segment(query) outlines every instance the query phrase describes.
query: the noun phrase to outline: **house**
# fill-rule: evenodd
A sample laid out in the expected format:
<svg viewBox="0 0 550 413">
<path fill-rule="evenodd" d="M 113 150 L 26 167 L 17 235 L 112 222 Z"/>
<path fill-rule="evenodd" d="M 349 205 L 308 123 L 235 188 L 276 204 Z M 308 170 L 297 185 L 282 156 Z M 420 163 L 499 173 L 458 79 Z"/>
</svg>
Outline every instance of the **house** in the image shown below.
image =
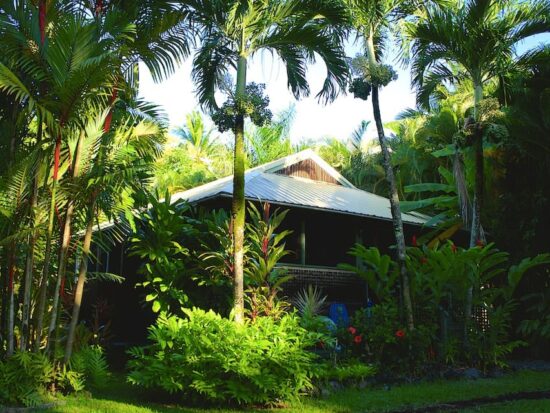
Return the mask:
<svg viewBox="0 0 550 413">
<path fill-rule="evenodd" d="M 245 175 L 245 195 L 247 200 L 254 202 L 269 202 L 273 209 L 277 207 L 290 209 L 283 225 L 293 231 L 286 244 L 291 253 L 282 263 L 294 277 L 285 287 L 285 294 L 290 297 L 309 284 L 319 285 L 330 302 L 344 302 L 352 309 L 365 305 L 367 297 L 367 287 L 355 274 L 338 269 L 338 263 L 354 263 L 355 259 L 347 253 L 358 242 L 368 246 L 376 246 L 387 252 L 394 241 L 389 199 L 358 189 L 310 149 L 306 150 L 248 170 Z M 126 257 L 124 245 L 118 245 L 103 260 L 104 270 L 121 275 L 127 279 L 122 285 L 111 285 L 102 293 L 118 310 L 113 311 L 113 328 L 129 340 L 137 339 L 138 330 L 143 331 L 143 326 L 136 327 L 137 319 L 135 315 L 140 311 L 141 293 L 134 288 L 138 263 L 135 257 Z M 183 199 L 208 209 L 230 209 L 232 193 L 232 175 L 174 195 L 171 200 Z M 407 239 L 420 232 L 428 217 L 415 213 L 404 213 L 402 216 Z M 149 325 L 151 320 L 140 320 L 140 324 Z"/>
</svg>

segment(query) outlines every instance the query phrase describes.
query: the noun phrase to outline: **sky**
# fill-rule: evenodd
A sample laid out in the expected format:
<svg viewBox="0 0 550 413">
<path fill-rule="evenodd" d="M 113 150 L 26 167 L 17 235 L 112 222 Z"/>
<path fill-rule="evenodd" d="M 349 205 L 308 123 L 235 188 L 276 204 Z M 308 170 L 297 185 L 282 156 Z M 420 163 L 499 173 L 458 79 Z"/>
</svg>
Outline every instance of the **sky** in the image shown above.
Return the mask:
<svg viewBox="0 0 550 413">
<path fill-rule="evenodd" d="M 307 76 L 312 91 L 311 96 L 297 101 L 287 87 L 286 73 L 280 61 L 266 53 L 255 56 L 249 63 L 247 78 L 249 82 L 266 83 L 266 92 L 270 99 L 270 109 L 276 114 L 294 104 L 296 112 L 294 123 L 290 132 L 292 141 L 297 142 L 304 140 L 318 140 L 329 137 L 347 139 L 363 120 L 371 121 L 366 135 L 367 139 L 375 137 L 375 128 L 373 119 L 371 102 L 353 98 L 351 94 L 341 95 L 332 103 L 323 106 L 314 96 L 320 89 L 326 73 L 324 64 L 321 60 L 309 66 Z M 155 84 L 145 67 L 141 67 L 140 84 L 140 96 L 160 106 L 168 117 L 171 129 L 183 125 L 187 113 L 200 109 L 194 91 L 194 86 L 191 80 L 191 59 L 187 59 L 166 81 Z M 398 79 L 383 89 L 380 94 L 381 115 L 384 122 L 394 120 L 397 115 L 404 110 L 415 106 L 415 94 L 411 88 L 410 73 L 409 69 L 400 68 L 398 64 L 392 62 L 391 52 L 388 60 L 398 72 Z M 518 51 L 548 41 L 550 37 L 546 36 L 528 40 Z M 349 56 L 355 56 L 357 49 L 353 46 L 349 45 L 345 48 Z"/>
</svg>

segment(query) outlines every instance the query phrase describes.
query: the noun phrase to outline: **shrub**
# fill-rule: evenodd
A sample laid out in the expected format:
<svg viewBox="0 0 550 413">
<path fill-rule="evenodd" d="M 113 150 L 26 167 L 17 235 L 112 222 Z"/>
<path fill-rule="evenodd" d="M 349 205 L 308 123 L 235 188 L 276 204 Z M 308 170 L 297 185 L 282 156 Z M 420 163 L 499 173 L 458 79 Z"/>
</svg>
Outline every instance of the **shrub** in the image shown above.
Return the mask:
<svg viewBox="0 0 550 413">
<path fill-rule="evenodd" d="M 297 398 L 301 392 L 312 387 L 312 363 L 316 356 L 305 349 L 315 344 L 319 338 L 300 327 L 298 318 L 292 314 L 286 315 L 277 320 L 267 317 L 258 317 L 255 321 L 239 325 L 211 311 L 207 312 L 199 309 L 185 310 L 186 319 L 161 314 L 155 325 L 150 327 L 149 337 L 153 344 L 144 348 L 134 348 L 129 351 L 133 359 L 129 361 L 130 373 L 128 379 L 130 383 L 150 388 L 159 388 L 169 392 L 213 402 L 225 402 L 273 404 Z"/>
<path fill-rule="evenodd" d="M 71 371 L 72 370 L 81 374 L 84 379 L 87 386 L 96 388 L 105 386 L 109 382 L 110 374 L 108 370 L 108 365 L 103 350 L 100 346 L 94 345 L 96 346 L 84 346 L 72 355 L 70 362 Z"/>
<path fill-rule="evenodd" d="M 4 361 L 0 361 L 0 405 L 8 406 L 21 405 L 33 407 L 48 401 L 55 389 L 67 391 L 79 391 L 83 389 L 83 378 L 79 372 L 57 367 L 45 355 L 26 352 L 18 352 Z"/>
</svg>

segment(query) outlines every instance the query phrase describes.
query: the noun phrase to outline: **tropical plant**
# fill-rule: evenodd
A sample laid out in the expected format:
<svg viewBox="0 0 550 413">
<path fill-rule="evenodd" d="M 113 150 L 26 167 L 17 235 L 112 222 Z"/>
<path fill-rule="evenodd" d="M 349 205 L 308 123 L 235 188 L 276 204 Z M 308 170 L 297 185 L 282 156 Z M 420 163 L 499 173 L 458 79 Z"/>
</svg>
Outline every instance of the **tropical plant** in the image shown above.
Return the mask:
<svg viewBox="0 0 550 413">
<path fill-rule="evenodd" d="M 185 310 L 186 319 L 161 315 L 154 326 L 150 327 L 151 346 L 144 348 L 134 348 L 130 350 L 131 359 L 128 364 L 130 371 L 128 378 L 129 382 L 136 385 L 199 398 L 209 401 L 229 403 L 273 405 L 295 399 L 305 390 L 311 388 L 315 355 L 306 349 L 314 345 L 318 336 L 301 328 L 297 316 L 286 315 L 277 321 L 270 317 L 259 317 L 254 321 L 239 325 L 211 311 L 207 312 L 199 309 Z"/>
<path fill-rule="evenodd" d="M 278 231 L 289 210 L 280 211 L 276 209 L 272 215 L 270 211 L 270 203 L 264 203 L 262 214 L 255 205 L 251 203 L 248 208 L 250 221 L 247 225 L 247 265 L 245 271 L 246 276 L 245 283 L 247 287 L 245 299 L 250 304 L 250 310 L 249 314 L 253 321 L 257 316 L 268 316 L 276 318 L 280 318 L 288 308 L 289 304 L 278 296 L 282 290 L 282 285 L 292 278 L 285 269 L 277 266 L 280 260 L 290 252 L 285 249 L 285 238 L 292 232 L 288 230 Z"/>
<path fill-rule="evenodd" d="M 536 34 L 550 31 L 549 19 L 550 5 L 547 1 L 537 1 L 525 4 L 487 0 L 473 0 L 463 3 L 454 8 L 448 8 L 436 5 L 428 9 L 425 18 L 420 20 L 412 30 L 413 82 L 418 88 L 418 101 L 426 105 L 437 86 L 444 82 L 459 83 L 465 79 L 473 82 L 474 96 L 473 114 L 464 129 L 474 146 L 475 174 L 470 237 L 471 248 L 482 239 L 481 214 L 483 207 L 484 168 L 483 139 L 493 129 L 488 125 L 492 122 L 484 117 L 483 108 L 490 101 L 484 101 L 484 88 L 488 82 L 497 80 L 504 81 L 506 73 L 511 73 L 537 54 L 536 50 L 529 50 L 519 57 L 514 56 L 515 47 L 523 40 Z M 468 297 L 465 310 L 467 314 L 471 314 L 471 302 L 472 292 L 468 290 Z"/>
<path fill-rule="evenodd" d="M 267 102 L 260 85 L 247 84 L 247 70 L 248 60 L 262 51 L 269 51 L 280 57 L 287 70 L 288 84 L 296 97 L 308 95 L 310 90 L 305 77 L 306 64 L 317 55 L 326 63 L 327 77 L 318 96 L 326 100 L 334 98 L 345 83 L 347 72 L 342 48 L 334 28 L 344 17 L 342 8 L 336 2 L 322 1 L 299 1 L 293 0 L 269 1 L 265 0 L 254 2 L 238 0 L 226 1 L 194 1 L 194 17 L 201 25 L 201 45 L 193 60 L 193 79 L 197 87 L 198 101 L 205 107 L 216 112 L 218 127 L 233 130 L 235 137 L 234 154 L 233 199 L 232 206 L 234 253 L 234 280 L 235 322 L 242 322 L 244 318 L 244 305 L 243 252 L 245 219 L 244 178 L 245 165 L 244 118 L 249 115 L 254 123 L 261 126 L 268 120 Z M 215 93 L 222 85 L 228 91 L 226 76 L 230 67 L 236 68 L 236 84 L 224 106 L 219 111 L 215 99 Z"/>
</svg>

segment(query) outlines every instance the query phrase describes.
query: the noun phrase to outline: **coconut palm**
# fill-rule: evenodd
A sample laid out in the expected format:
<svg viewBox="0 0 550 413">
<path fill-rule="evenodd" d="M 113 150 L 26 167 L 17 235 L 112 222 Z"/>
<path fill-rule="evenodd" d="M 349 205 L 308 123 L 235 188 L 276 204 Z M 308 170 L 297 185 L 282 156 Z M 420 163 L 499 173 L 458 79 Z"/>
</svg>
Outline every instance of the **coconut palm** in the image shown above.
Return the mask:
<svg viewBox="0 0 550 413">
<path fill-rule="evenodd" d="M 244 184 L 245 160 L 244 135 L 244 118 L 249 115 L 256 123 L 263 124 L 269 117 L 266 98 L 261 95 L 261 87 L 247 84 L 247 67 L 249 59 L 264 50 L 278 56 L 286 67 L 288 85 L 297 99 L 311 92 L 305 76 L 307 63 L 318 56 L 326 63 L 327 75 L 318 97 L 326 101 L 335 97 L 344 85 L 347 77 L 347 69 L 341 44 L 333 25 L 344 19 L 343 9 L 333 1 L 291 0 L 243 0 L 217 1 L 197 0 L 188 2 L 194 9 L 194 18 L 201 26 L 201 45 L 194 58 L 192 75 L 197 88 L 197 96 L 202 106 L 213 111 L 218 109 L 214 94 L 220 87 L 230 69 L 236 69 L 236 85 L 232 92 L 231 103 L 225 105 L 225 111 L 219 114 L 227 129 L 232 129 L 235 135 L 232 213 L 234 238 L 234 313 L 236 322 L 243 322 L 244 313 L 243 272 L 243 246 L 245 215 Z"/>
<path fill-rule="evenodd" d="M 484 88 L 488 82 L 503 78 L 504 74 L 515 69 L 536 53 L 533 49 L 527 51 L 521 56 L 517 56 L 515 52 L 517 45 L 527 38 L 540 33 L 550 32 L 550 3 L 546 0 L 538 0 L 520 3 L 494 0 L 472 0 L 459 3 L 456 7 L 433 6 L 428 9 L 427 14 L 412 30 L 413 82 L 418 90 L 418 102 L 426 106 L 438 86 L 445 82 L 455 84 L 468 80 L 473 83 L 474 93 L 473 122 L 471 126 L 475 157 L 476 171 L 471 228 L 470 245 L 474 246 L 482 237 L 481 230 L 481 213 L 483 202 L 483 132 L 481 122 L 480 105 L 484 95 Z"/>
</svg>

